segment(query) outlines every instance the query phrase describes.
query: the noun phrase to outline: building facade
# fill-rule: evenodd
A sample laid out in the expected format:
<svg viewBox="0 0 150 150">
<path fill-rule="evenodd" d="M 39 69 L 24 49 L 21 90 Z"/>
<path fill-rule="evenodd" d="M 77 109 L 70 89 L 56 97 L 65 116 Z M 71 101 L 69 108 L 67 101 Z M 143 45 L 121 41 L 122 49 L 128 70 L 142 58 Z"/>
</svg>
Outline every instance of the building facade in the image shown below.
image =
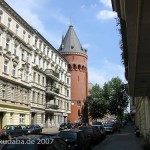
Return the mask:
<svg viewBox="0 0 150 150">
<path fill-rule="evenodd" d="M 117 12 L 118 18 L 118 22 L 116 23 L 120 25 L 120 31 L 122 39 L 121 38 L 122 61 L 124 65 L 125 69 L 125 75 L 127 82 L 128 80 L 127 89 L 129 96 L 130 94 L 131 99 L 130 103 L 131 113 L 132 118 L 136 126 L 140 127 L 140 131 L 146 138 L 146 136 L 150 131 L 150 75 L 150 55 L 149 51 L 150 47 L 150 21 L 149 23 L 150 11 L 149 9 L 150 5 L 150 1 L 143 0 L 141 1 L 135 0 L 129 1 L 131 0 L 111 0 L 112 4 L 113 10 Z"/>
<path fill-rule="evenodd" d="M 72 25 L 70 25 L 68 30 L 64 38 L 62 38 L 62 42 L 59 50 L 60 52 L 65 58 L 68 62 L 68 69 L 71 75 L 71 114 L 69 114 L 68 119 L 68 121 L 73 122 L 82 121 L 82 111 L 84 107 L 84 101 L 85 101 L 88 94 L 88 77 L 87 60 L 88 56 L 87 55 L 87 50 L 83 49 L 82 45 L 81 45 L 79 40 Z"/>
<path fill-rule="evenodd" d="M 3 0 L 0 3 L 0 69 L 0 129 L 5 125 L 12 124 L 38 124 L 45 127 L 53 126 L 57 126 L 62 122 L 66 121 L 66 118 L 70 112 L 70 91 L 71 93 L 70 84 L 70 74 L 67 70 L 68 62 L 38 31 L 34 29 L 22 18 Z"/>
</svg>

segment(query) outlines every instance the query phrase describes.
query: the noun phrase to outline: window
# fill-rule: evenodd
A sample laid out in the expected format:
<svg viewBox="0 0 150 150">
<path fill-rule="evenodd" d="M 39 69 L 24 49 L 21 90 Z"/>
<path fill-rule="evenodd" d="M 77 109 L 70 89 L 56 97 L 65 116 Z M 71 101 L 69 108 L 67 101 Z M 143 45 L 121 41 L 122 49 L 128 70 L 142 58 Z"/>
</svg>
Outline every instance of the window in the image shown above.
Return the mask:
<svg viewBox="0 0 150 150">
<path fill-rule="evenodd" d="M 37 55 L 35 53 L 34 58 L 34 63 L 36 63 L 36 59 Z"/>
<path fill-rule="evenodd" d="M 7 73 L 8 73 L 8 61 L 5 60 L 4 63 L 4 72 Z"/>
<path fill-rule="evenodd" d="M 19 29 L 19 25 L 17 23 L 16 25 L 16 35 L 18 35 Z"/>
<path fill-rule="evenodd" d="M 2 22 L 3 11 L 1 9 L 0 12 L 0 22 Z"/>
<path fill-rule="evenodd" d="M 13 65 L 12 74 L 13 77 L 17 76 L 16 75 L 16 65 Z"/>
<path fill-rule="evenodd" d="M 14 100 L 14 87 L 12 87 L 11 90 L 11 100 Z"/>
<path fill-rule="evenodd" d="M 9 50 L 10 44 L 10 39 L 8 37 L 6 40 L 6 50 Z"/>
<path fill-rule="evenodd" d="M 47 51 L 47 56 L 49 56 L 49 48 Z"/>
<path fill-rule="evenodd" d="M 43 48 L 43 52 L 45 55 L 46 46 L 44 44 Z"/>
<path fill-rule="evenodd" d="M 35 99 L 35 91 L 33 91 L 32 100 L 34 103 Z"/>
<path fill-rule="evenodd" d="M 35 83 L 36 79 L 36 72 L 34 72 L 33 75 L 33 80 Z"/>
<path fill-rule="evenodd" d="M 35 39 L 35 47 L 37 47 L 37 39 Z"/>
<path fill-rule="evenodd" d="M 41 58 L 39 58 L 39 68 L 41 64 Z"/>
<path fill-rule="evenodd" d="M 27 90 L 26 92 L 25 90 L 24 100 L 25 104 L 27 102 L 28 94 Z"/>
<path fill-rule="evenodd" d="M 77 102 L 77 106 L 81 106 L 81 101 L 78 100 Z"/>
<path fill-rule="evenodd" d="M 11 18 L 8 18 L 8 28 L 11 28 Z"/>
<path fill-rule="evenodd" d="M 44 87 L 45 83 L 45 78 L 43 76 L 42 80 L 42 84 Z"/>
<path fill-rule="evenodd" d="M 40 85 L 40 75 L 38 75 L 38 82 Z"/>
<path fill-rule="evenodd" d="M 40 41 L 39 46 L 39 50 L 41 50 L 42 44 Z"/>
<path fill-rule="evenodd" d="M 30 56 L 27 52 L 27 63 L 29 63 L 29 56 Z"/>
<path fill-rule="evenodd" d="M 10 124 L 13 124 L 13 121 L 12 123 L 13 119 L 13 113 L 10 113 Z"/>
<path fill-rule="evenodd" d="M 25 37 L 26 32 L 24 30 L 23 33 L 23 40 L 25 41 L 26 40 Z"/>
<path fill-rule="evenodd" d="M 80 110 L 78 110 L 78 116 L 81 116 Z"/>
<path fill-rule="evenodd" d="M 18 54 L 17 53 L 17 45 L 15 43 L 14 48 L 14 55 Z"/>
<path fill-rule="evenodd" d="M 2 98 L 6 98 L 6 85 L 4 83 L 2 86 Z"/>
<path fill-rule="evenodd" d="M 23 101 L 23 93 L 21 88 L 20 93 L 20 101 Z"/>
<path fill-rule="evenodd" d="M 25 114 L 20 114 L 19 121 L 20 119 L 19 123 L 21 124 L 25 124 Z"/>
<path fill-rule="evenodd" d="M 67 90 L 67 95 L 69 98 L 69 90 Z"/>
<path fill-rule="evenodd" d="M 39 103 L 40 97 L 40 93 L 38 93 L 37 97 L 38 95 L 37 99 L 37 103 Z"/>
<path fill-rule="evenodd" d="M 24 60 L 25 52 L 26 51 L 22 50 L 22 60 Z"/>
<path fill-rule="evenodd" d="M 43 61 L 43 70 L 45 67 L 45 61 Z"/>
<path fill-rule="evenodd" d="M 28 36 L 28 44 L 30 44 L 30 40 L 31 36 L 29 34 Z"/>
<path fill-rule="evenodd" d="M 53 61 L 53 52 L 51 52 L 51 58 Z"/>
<path fill-rule="evenodd" d="M 69 78 L 67 78 L 67 84 L 69 84 Z"/>
<path fill-rule="evenodd" d="M 57 64 L 57 56 L 55 56 L 55 61 Z"/>
</svg>

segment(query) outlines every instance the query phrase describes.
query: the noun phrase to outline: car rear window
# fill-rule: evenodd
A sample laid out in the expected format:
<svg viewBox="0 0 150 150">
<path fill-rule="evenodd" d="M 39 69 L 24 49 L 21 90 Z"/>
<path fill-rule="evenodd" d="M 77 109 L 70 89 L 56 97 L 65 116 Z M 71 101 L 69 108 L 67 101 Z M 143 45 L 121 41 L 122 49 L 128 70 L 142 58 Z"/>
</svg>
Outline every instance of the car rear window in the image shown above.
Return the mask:
<svg viewBox="0 0 150 150">
<path fill-rule="evenodd" d="M 77 134 L 73 132 L 63 132 L 65 131 L 61 132 L 60 131 L 59 136 L 65 139 L 76 139 L 77 138 Z"/>
<path fill-rule="evenodd" d="M 104 127 L 112 127 L 114 125 L 110 124 L 104 124 Z"/>
<path fill-rule="evenodd" d="M 78 128 L 81 130 L 82 130 L 87 133 L 92 133 L 93 132 L 93 128 L 81 127 Z"/>
</svg>

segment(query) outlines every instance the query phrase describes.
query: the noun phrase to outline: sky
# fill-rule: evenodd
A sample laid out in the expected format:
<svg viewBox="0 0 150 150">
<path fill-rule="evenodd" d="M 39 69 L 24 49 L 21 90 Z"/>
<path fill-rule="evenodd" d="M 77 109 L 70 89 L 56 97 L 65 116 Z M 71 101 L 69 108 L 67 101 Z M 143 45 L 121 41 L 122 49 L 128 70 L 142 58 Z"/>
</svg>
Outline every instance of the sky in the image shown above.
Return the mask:
<svg viewBox="0 0 150 150">
<path fill-rule="evenodd" d="M 110 81 L 113 77 L 117 77 L 117 76 L 121 78 L 123 82 L 126 82 L 124 76 L 124 68 L 121 62 L 121 51 L 119 46 L 120 36 L 116 24 L 116 17 L 117 17 L 116 13 L 112 11 L 111 0 L 24 0 L 26 1 L 20 0 L 5 0 L 14 10 L 34 28 L 40 32 L 57 50 L 61 43 L 62 35 L 65 35 L 69 27 L 69 25 L 73 25 L 75 31 L 79 39 L 82 46 L 88 50 L 88 78 L 89 76 L 88 83 L 98 84 L 102 87 L 104 83 Z"/>
</svg>

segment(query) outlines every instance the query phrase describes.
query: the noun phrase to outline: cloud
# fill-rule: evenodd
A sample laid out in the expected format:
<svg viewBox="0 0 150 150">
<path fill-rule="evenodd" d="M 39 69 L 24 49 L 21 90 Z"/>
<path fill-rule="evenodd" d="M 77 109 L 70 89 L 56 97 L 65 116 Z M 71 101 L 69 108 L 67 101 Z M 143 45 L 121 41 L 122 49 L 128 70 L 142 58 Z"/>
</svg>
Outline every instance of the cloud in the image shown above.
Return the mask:
<svg viewBox="0 0 150 150">
<path fill-rule="evenodd" d="M 16 0 L 12 0 L 7 3 L 24 19 L 24 20 L 28 22 L 28 24 L 32 26 L 34 28 L 46 38 L 50 43 L 56 47 L 58 47 L 59 46 L 61 41 L 61 37 L 57 37 L 55 31 L 53 34 L 53 31 L 47 30 L 45 25 L 43 23 L 40 18 L 40 13 L 37 13 L 37 12 L 42 10 L 44 6 L 42 6 L 47 4 L 43 3 L 39 2 L 41 1 L 36 2 L 35 0 L 27 0 L 26 4 L 24 1 Z M 68 19 L 64 17 L 58 13 L 57 15 L 55 10 L 55 13 L 50 13 L 51 15 L 51 17 L 53 17 L 59 21 L 60 22 L 64 24 L 69 24 L 69 21 L 66 20 Z M 23 8 L 25 9 L 22 9 Z"/>
<path fill-rule="evenodd" d="M 98 12 L 96 16 L 98 20 L 106 20 L 115 18 L 117 15 L 115 12 L 107 10 L 102 10 Z"/>
<path fill-rule="evenodd" d="M 103 61 L 104 62 L 100 65 L 98 66 L 101 66 L 96 68 L 94 67 L 89 67 L 88 70 L 89 82 L 94 83 L 92 84 L 96 84 L 96 83 L 100 85 L 102 87 L 106 81 L 107 82 L 110 81 L 113 77 L 117 77 L 117 76 L 125 83 L 126 81 L 124 75 L 124 70 L 123 66 L 116 64 L 113 63 L 108 61 L 105 57 Z"/>
<path fill-rule="evenodd" d="M 100 3 L 104 4 L 105 6 L 111 8 L 112 7 L 111 0 L 100 0 Z"/>
<path fill-rule="evenodd" d="M 86 49 L 88 49 L 90 46 L 90 44 L 83 44 L 82 47 Z"/>
</svg>

